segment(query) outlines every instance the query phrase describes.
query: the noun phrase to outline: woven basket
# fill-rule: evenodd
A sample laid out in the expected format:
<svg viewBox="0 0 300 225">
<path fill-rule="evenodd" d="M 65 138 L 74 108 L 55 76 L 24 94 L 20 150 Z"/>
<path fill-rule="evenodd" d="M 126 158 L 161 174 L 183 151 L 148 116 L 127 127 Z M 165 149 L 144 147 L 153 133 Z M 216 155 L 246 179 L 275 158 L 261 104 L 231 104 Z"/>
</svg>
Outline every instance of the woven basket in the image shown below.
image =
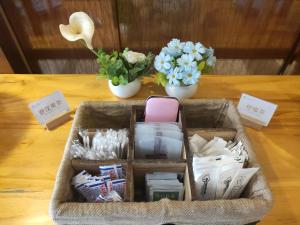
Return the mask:
<svg viewBox="0 0 300 225">
<path fill-rule="evenodd" d="M 182 125 L 184 136 L 184 149 L 180 160 L 148 160 L 134 159 L 134 122 L 143 120 L 144 101 L 104 102 L 84 102 L 78 107 L 70 134 L 65 147 L 65 151 L 57 175 L 54 189 L 50 204 L 50 215 L 57 224 L 99 224 L 103 225 L 116 224 L 125 225 L 142 224 L 153 225 L 169 223 L 180 224 L 245 224 L 258 222 L 272 207 L 272 195 L 261 170 L 253 177 L 239 199 L 225 200 L 197 201 L 195 192 L 194 177 L 192 169 L 192 155 L 189 149 L 188 136 L 196 133 L 208 139 L 218 136 L 228 140 L 242 140 L 249 154 L 249 167 L 259 167 L 250 143 L 245 133 L 238 114 L 232 102 L 225 100 L 186 100 L 181 104 L 179 121 Z M 92 173 L 96 173 L 98 166 L 113 163 L 122 164 L 126 170 L 126 185 L 125 202 L 119 203 L 88 203 L 82 202 L 77 194 L 72 188 L 70 182 L 74 175 L 84 169 Z M 127 152 L 122 159 L 114 161 L 95 161 L 71 159 L 69 153 L 71 142 L 77 135 L 78 127 L 93 129 L 98 128 L 126 128 L 130 129 L 129 147 Z M 184 201 L 175 201 L 164 199 L 154 202 L 145 202 L 144 174 L 156 171 L 184 173 L 184 180 L 185 192 Z"/>
</svg>

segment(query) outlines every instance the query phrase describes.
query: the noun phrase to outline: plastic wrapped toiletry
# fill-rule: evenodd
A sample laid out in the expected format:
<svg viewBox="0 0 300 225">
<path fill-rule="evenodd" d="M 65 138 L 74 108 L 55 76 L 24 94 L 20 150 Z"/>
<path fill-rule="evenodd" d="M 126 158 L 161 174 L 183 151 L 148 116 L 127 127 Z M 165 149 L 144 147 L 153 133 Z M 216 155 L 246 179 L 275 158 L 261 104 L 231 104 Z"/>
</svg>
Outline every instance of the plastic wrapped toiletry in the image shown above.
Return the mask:
<svg viewBox="0 0 300 225">
<path fill-rule="evenodd" d="M 179 159 L 181 155 L 183 143 L 183 141 L 167 137 L 161 136 L 143 136 L 145 137 L 141 138 L 136 137 L 135 140 L 135 157 L 138 158 L 162 158 L 174 160 Z"/>
<path fill-rule="evenodd" d="M 243 166 L 243 164 L 236 161 L 234 161 L 234 162 L 226 164 L 225 162 L 221 167 L 219 171 L 219 176 L 217 184 L 216 195 L 216 199 L 222 199 L 224 194 L 228 188 L 238 170 L 242 168 Z"/>
<path fill-rule="evenodd" d="M 120 179 L 125 177 L 124 174 L 123 168 L 122 165 L 105 165 L 103 166 L 99 166 L 99 168 L 101 176 L 109 175 L 113 181 L 114 178 L 115 179 Z"/>
<path fill-rule="evenodd" d="M 104 196 L 108 193 L 106 185 L 104 181 L 99 181 L 95 182 L 92 182 L 84 185 L 85 187 L 85 195 L 86 199 L 90 202 L 95 202 L 98 196 L 100 195 Z"/>
<path fill-rule="evenodd" d="M 121 180 L 119 177 L 124 177 L 124 173 L 122 165 L 106 165 L 99 167 L 101 176 L 93 176 L 86 171 L 82 171 L 73 177 L 71 182 L 75 189 L 89 202 L 94 202 L 117 201 L 122 201 L 122 197 L 124 197 L 125 188 L 126 184 L 126 180 L 122 178 Z"/>
<path fill-rule="evenodd" d="M 115 180 L 107 181 L 106 185 L 108 190 L 108 192 L 114 191 L 118 192 L 118 194 L 122 197 L 124 197 L 124 195 L 126 183 L 125 179 L 117 179 Z"/>
<path fill-rule="evenodd" d="M 105 194 L 105 196 L 99 195 L 96 200 L 96 202 L 121 202 L 123 201 L 122 197 L 117 193 L 119 192 L 114 191 L 109 192 L 106 196 Z"/>
<path fill-rule="evenodd" d="M 210 141 L 201 149 L 201 153 L 204 157 L 205 156 L 211 155 L 209 156 L 216 155 L 224 155 L 224 153 L 227 154 L 224 151 L 224 150 L 226 146 L 227 142 L 221 138 L 217 137 L 215 137 Z"/>
<path fill-rule="evenodd" d="M 168 159 L 175 160 L 180 159 L 182 151 L 183 145 L 183 133 L 179 124 L 174 122 L 167 123 L 165 122 L 157 123 L 159 122 L 146 122 L 148 123 L 140 122 L 135 123 L 135 158 L 142 159 Z"/>
<path fill-rule="evenodd" d="M 128 133 L 127 129 L 123 129 L 117 130 L 109 129 L 105 131 L 96 130 L 95 134 L 92 136 L 87 130 L 79 129 L 79 134 L 82 139 L 82 143 L 78 140 L 74 140 L 71 146 L 70 152 L 72 157 L 81 159 L 98 160 L 102 160 L 117 159 L 122 158 L 127 149 L 128 143 Z"/>
<path fill-rule="evenodd" d="M 234 141 L 236 142 L 228 141 L 228 142 L 219 137 L 215 137 L 211 140 L 209 142 L 205 143 L 205 139 L 204 139 L 198 135 L 195 135 L 189 138 L 189 140 L 190 146 L 192 151 L 195 156 L 211 156 L 226 155 L 234 157 L 236 161 L 247 163 L 248 159 L 248 154 L 244 146 L 241 141 Z"/>
<path fill-rule="evenodd" d="M 218 156 L 196 157 L 193 157 L 193 169 L 196 186 L 197 195 L 198 199 L 202 200 L 206 200 L 221 199 L 231 183 L 236 174 L 239 169 L 243 168 L 243 162 L 236 161 L 234 157 L 226 155 L 222 155 Z"/>
<path fill-rule="evenodd" d="M 201 155 L 201 151 L 203 148 L 208 142 L 208 141 L 197 134 L 194 134 L 193 136 L 189 138 L 190 148 L 193 153 L 194 154 L 198 155 L 200 153 Z"/>
<path fill-rule="evenodd" d="M 215 199 L 217 183 L 218 179 L 218 172 L 219 168 L 215 165 L 211 165 L 204 167 L 200 167 L 194 168 L 195 179 L 196 187 L 197 198 L 200 200 L 208 200 Z"/>
<path fill-rule="evenodd" d="M 240 197 L 241 194 L 248 183 L 249 181 L 253 176 L 259 169 L 260 168 L 242 168 L 244 169 L 239 169 L 233 178 L 230 184 L 223 196 L 224 199 L 232 199 Z"/>
</svg>

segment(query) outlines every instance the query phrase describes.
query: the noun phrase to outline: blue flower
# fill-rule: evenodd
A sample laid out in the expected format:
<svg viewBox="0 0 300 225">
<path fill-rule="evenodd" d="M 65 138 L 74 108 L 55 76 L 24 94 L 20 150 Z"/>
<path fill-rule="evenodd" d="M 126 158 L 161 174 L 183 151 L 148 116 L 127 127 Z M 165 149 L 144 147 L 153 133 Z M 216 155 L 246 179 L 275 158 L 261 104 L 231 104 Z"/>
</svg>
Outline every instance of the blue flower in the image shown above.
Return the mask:
<svg viewBox="0 0 300 225">
<path fill-rule="evenodd" d="M 183 52 L 186 53 L 191 53 L 194 48 L 194 43 L 190 41 L 184 43 Z"/>
<path fill-rule="evenodd" d="M 184 52 L 189 54 L 193 55 L 194 58 L 198 61 L 199 61 L 203 58 L 202 54 L 204 54 L 206 50 L 204 46 L 199 42 L 195 44 L 194 43 L 189 41 L 190 42 L 186 42 L 183 49 Z"/>
<path fill-rule="evenodd" d="M 175 74 L 176 79 L 182 79 L 184 74 L 184 68 L 180 67 L 175 67 L 174 71 L 173 69 L 174 76 Z"/>
<path fill-rule="evenodd" d="M 208 56 L 207 61 L 206 61 L 209 66 L 214 66 L 216 62 L 216 57 L 214 55 L 214 49 L 210 47 L 206 49 L 206 55 Z"/>
<path fill-rule="evenodd" d="M 198 41 L 195 45 L 195 48 L 199 53 L 204 54 L 206 52 L 206 48 L 199 42 Z"/>
<path fill-rule="evenodd" d="M 213 56 L 214 54 L 214 49 L 210 47 L 208 48 L 206 48 L 205 51 L 206 54 L 209 58 L 209 56 Z"/>
<path fill-rule="evenodd" d="M 164 53 L 165 52 L 160 52 L 160 54 L 155 57 L 155 60 L 154 65 L 155 69 L 159 71 L 159 72 L 166 73 L 171 69 L 172 65 L 172 58 L 171 56 Z"/>
<path fill-rule="evenodd" d="M 183 80 L 182 80 L 185 85 L 192 85 L 197 83 L 198 82 L 198 78 L 199 78 L 201 74 L 200 71 L 198 71 L 195 67 L 194 69 L 184 74 L 186 75 L 183 76 Z"/>
<path fill-rule="evenodd" d="M 209 56 L 207 59 L 206 63 L 210 66 L 215 66 L 216 62 L 216 57 L 214 56 Z"/>
<path fill-rule="evenodd" d="M 174 72 L 174 71 L 176 68 L 173 70 L 172 68 L 167 75 L 168 82 L 170 85 L 179 86 L 180 86 L 180 82 L 177 78 L 175 73 Z"/>
<path fill-rule="evenodd" d="M 161 52 L 165 53 L 167 55 L 171 55 L 167 47 L 163 47 L 161 50 Z"/>
<path fill-rule="evenodd" d="M 177 56 L 183 53 L 182 52 L 183 45 L 180 41 L 179 39 L 172 39 L 167 45 L 167 47 L 163 48 L 163 52 L 164 51 L 172 56 L 176 57 Z"/>
<path fill-rule="evenodd" d="M 195 69 L 197 65 L 195 61 L 194 62 L 194 57 L 190 54 L 184 54 L 179 58 L 177 60 L 178 65 L 179 65 L 184 68 L 185 71 L 189 71 L 193 69 L 194 67 Z"/>
</svg>

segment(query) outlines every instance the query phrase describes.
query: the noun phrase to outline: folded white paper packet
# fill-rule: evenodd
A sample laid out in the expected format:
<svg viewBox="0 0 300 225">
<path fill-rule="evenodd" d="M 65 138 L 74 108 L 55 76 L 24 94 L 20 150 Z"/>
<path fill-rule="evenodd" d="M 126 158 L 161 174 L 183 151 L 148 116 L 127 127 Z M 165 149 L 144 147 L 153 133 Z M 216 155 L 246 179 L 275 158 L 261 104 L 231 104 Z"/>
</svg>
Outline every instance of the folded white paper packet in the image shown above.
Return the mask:
<svg viewBox="0 0 300 225">
<path fill-rule="evenodd" d="M 236 173 L 228 188 L 225 193 L 224 192 L 223 198 L 228 199 L 238 198 L 241 194 L 251 178 L 259 169 L 260 168 L 242 168 L 244 169 L 239 169 Z"/>
<path fill-rule="evenodd" d="M 194 155 L 193 160 L 193 169 L 196 186 L 197 198 L 200 200 L 209 200 L 227 198 L 225 199 L 239 198 L 244 189 L 249 181 L 259 168 L 243 168 L 243 167 L 248 159 L 248 155 L 241 142 L 227 142 L 221 138 L 215 137 L 210 141 L 208 141 L 196 134 L 189 138 L 189 140 L 191 149 Z"/>
<path fill-rule="evenodd" d="M 190 148 L 194 154 L 195 154 L 205 146 L 205 145 L 209 142 L 200 136 L 196 134 L 191 137 L 189 137 Z"/>
</svg>

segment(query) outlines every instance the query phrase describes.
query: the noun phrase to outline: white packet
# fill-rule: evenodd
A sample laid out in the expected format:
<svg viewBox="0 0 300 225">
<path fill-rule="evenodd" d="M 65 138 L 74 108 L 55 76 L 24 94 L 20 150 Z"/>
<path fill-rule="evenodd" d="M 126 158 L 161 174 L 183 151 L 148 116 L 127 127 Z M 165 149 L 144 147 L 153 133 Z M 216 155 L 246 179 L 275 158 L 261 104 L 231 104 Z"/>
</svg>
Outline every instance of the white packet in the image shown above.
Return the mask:
<svg viewBox="0 0 300 225">
<path fill-rule="evenodd" d="M 196 188 L 199 199 L 204 200 L 208 200 L 217 199 L 222 197 L 227 183 L 224 183 L 228 177 L 225 176 L 233 172 L 233 176 L 238 169 L 243 167 L 243 164 L 236 161 L 233 157 L 225 155 L 221 155 L 217 156 L 197 157 L 193 157 L 193 169 L 196 183 L 199 188 Z M 236 171 L 226 171 L 232 168 Z M 207 182 L 207 185 L 204 183 Z M 204 189 L 208 189 L 205 191 Z"/>
<path fill-rule="evenodd" d="M 228 188 L 238 170 L 242 168 L 243 166 L 243 164 L 235 161 L 233 163 L 227 164 L 223 164 L 219 172 L 219 177 L 217 185 L 216 194 L 216 199 L 221 199 Z"/>
<path fill-rule="evenodd" d="M 146 122 L 148 123 L 142 122 L 136 122 L 135 127 L 135 129 L 154 129 L 159 130 L 157 129 L 164 130 L 176 130 L 181 131 L 181 129 L 180 124 L 175 122 L 171 123 L 165 122 Z"/>
<path fill-rule="evenodd" d="M 225 149 L 227 142 L 221 138 L 217 137 L 215 137 L 210 141 L 202 148 L 201 153 L 201 154 L 205 156 L 210 155 L 210 156 L 215 155 L 221 155 L 226 154 Z M 229 154 L 231 153 L 229 152 L 228 152 Z"/>
<path fill-rule="evenodd" d="M 155 157 L 161 158 L 159 157 L 175 160 L 179 159 L 181 155 L 183 145 L 183 141 L 181 141 L 176 139 L 165 137 L 156 136 L 154 137 L 149 137 L 143 136 L 145 137 L 141 139 L 135 138 L 135 156 L 140 159 L 143 158 L 157 158 Z"/>
<path fill-rule="evenodd" d="M 189 141 L 190 147 L 193 153 L 193 154 L 197 154 L 202 152 L 203 147 L 208 143 L 208 141 L 197 134 L 195 134 L 191 137 L 189 137 Z"/>
<path fill-rule="evenodd" d="M 224 192 L 223 198 L 226 199 L 230 199 L 239 198 L 239 197 L 248 183 L 249 181 L 252 177 L 259 169 L 260 168 L 245 168 L 243 169 L 239 169 L 234 177 L 225 193 Z"/>
<path fill-rule="evenodd" d="M 152 173 L 147 173 L 145 177 L 146 181 L 151 180 L 177 180 L 177 173 L 165 172 L 156 172 Z"/>
<path fill-rule="evenodd" d="M 151 130 L 142 129 L 144 130 L 140 130 L 136 131 L 135 135 L 137 139 L 144 138 L 146 135 L 146 137 L 153 136 L 160 136 L 167 137 L 179 140 L 183 140 L 183 133 L 181 131 L 173 130 Z"/>
<path fill-rule="evenodd" d="M 200 167 L 194 168 L 194 172 L 196 187 L 196 194 L 198 199 L 201 200 L 211 200 L 215 199 L 216 189 L 217 184 L 218 174 L 219 167 L 215 165 L 208 166 L 206 165 L 208 167 Z"/>
</svg>

